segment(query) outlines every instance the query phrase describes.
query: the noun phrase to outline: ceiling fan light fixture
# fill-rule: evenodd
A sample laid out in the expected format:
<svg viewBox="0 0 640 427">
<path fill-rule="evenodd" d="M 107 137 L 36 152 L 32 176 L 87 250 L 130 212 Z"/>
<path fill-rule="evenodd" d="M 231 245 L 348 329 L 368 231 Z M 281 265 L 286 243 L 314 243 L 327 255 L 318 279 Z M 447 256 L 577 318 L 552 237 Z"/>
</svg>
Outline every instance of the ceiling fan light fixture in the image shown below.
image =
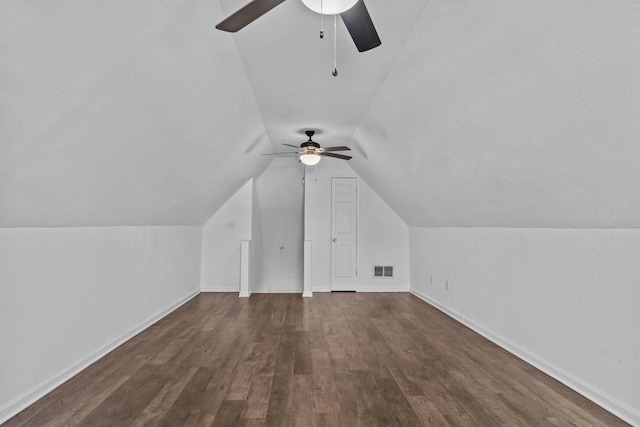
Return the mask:
<svg viewBox="0 0 640 427">
<path fill-rule="evenodd" d="M 301 155 L 300 156 L 300 161 L 304 164 L 310 166 L 312 166 L 318 164 L 321 158 L 321 156 L 317 154 L 313 153 L 305 153 Z"/>
<path fill-rule="evenodd" d="M 302 0 L 306 7 L 317 13 L 321 13 L 325 15 L 333 15 L 342 13 L 348 10 L 356 4 L 358 0 Z"/>
</svg>

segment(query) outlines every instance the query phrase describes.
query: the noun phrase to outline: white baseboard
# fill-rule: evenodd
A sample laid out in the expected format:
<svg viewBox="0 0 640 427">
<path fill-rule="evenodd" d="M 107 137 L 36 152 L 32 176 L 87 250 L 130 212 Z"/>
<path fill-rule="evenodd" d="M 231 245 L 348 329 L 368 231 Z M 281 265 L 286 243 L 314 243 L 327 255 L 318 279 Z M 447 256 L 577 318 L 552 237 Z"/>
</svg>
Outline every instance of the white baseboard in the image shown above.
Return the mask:
<svg viewBox="0 0 640 427">
<path fill-rule="evenodd" d="M 225 285 L 221 286 L 207 285 L 201 285 L 201 291 L 204 292 L 234 292 L 239 293 L 240 291 L 240 286 L 238 285 Z"/>
<path fill-rule="evenodd" d="M 293 294 L 297 293 L 298 294 L 302 294 L 302 290 L 262 290 L 260 291 L 253 291 L 253 293 L 272 294 Z"/>
<path fill-rule="evenodd" d="M 373 288 L 360 286 L 355 292 L 366 293 L 403 293 L 410 292 L 409 287 L 398 288 L 397 286 L 393 287 L 377 287 Z M 311 292 L 332 292 L 330 287 L 319 287 L 317 288 L 313 288 Z"/>
<path fill-rule="evenodd" d="M 193 292 L 172 305 L 139 324 L 111 342 L 64 370 L 56 374 L 15 398 L 0 407 L 0 424 L 5 422 L 77 374 L 106 355 L 119 346 L 189 301 L 200 293 L 199 290 Z"/>
<path fill-rule="evenodd" d="M 625 421 L 633 425 L 640 426 L 640 411 L 630 407 L 604 392 L 588 384 L 562 369 L 541 359 L 512 343 L 495 335 L 461 315 L 418 291 L 413 289 L 409 292 L 461 323 L 494 343 L 575 391 Z"/>
<path fill-rule="evenodd" d="M 312 297 L 314 292 L 323 293 L 330 293 L 331 290 L 322 289 L 320 290 L 314 290 L 308 294 L 306 294 L 301 290 L 264 290 L 254 291 L 251 293 L 270 293 L 274 294 L 291 293 L 302 293 L 304 297 Z M 368 289 L 355 291 L 353 292 L 368 293 L 405 293 L 409 290 L 389 289 L 378 289 Z M 204 292 L 210 292 L 208 291 L 203 291 Z"/>
</svg>

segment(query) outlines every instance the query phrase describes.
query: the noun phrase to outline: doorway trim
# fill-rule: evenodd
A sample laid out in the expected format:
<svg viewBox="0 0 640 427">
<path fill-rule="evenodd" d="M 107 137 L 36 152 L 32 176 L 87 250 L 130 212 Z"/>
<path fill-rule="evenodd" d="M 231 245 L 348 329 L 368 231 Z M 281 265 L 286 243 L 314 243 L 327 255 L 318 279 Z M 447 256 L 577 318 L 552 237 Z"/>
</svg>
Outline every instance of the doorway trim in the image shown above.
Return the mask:
<svg viewBox="0 0 640 427">
<path fill-rule="evenodd" d="M 331 261 L 330 291 L 359 291 L 358 266 L 358 244 L 359 202 L 358 181 L 357 177 L 331 177 L 331 234 L 330 238 L 331 252 Z M 339 257 L 338 248 L 343 256 Z"/>
</svg>

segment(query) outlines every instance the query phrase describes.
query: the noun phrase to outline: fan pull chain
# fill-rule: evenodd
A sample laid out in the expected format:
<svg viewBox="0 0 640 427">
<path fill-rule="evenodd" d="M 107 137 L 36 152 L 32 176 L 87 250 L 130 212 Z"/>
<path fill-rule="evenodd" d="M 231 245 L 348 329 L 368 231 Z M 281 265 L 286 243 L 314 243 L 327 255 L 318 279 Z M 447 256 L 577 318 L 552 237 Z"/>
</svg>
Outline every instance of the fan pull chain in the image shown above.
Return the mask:
<svg viewBox="0 0 640 427">
<path fill-rule="evenodd" d="M 324 38 L 324 34 L 323 19 L 323 0 L 321 0 L 320 5 L 321 24 L 320 35 L 319 33 L 319 38 L 322 39 Z"/>
<path fill-rule="evenodd" d="M 337 53 L 336 55 L 337 47 L 337 15 L 338 14 L 334 15 L 334 68 L 332 72 L 332 74 L 334 77 L 338 75 L 337 66 L 337 59 L 336 61 Z"/>
</svg>

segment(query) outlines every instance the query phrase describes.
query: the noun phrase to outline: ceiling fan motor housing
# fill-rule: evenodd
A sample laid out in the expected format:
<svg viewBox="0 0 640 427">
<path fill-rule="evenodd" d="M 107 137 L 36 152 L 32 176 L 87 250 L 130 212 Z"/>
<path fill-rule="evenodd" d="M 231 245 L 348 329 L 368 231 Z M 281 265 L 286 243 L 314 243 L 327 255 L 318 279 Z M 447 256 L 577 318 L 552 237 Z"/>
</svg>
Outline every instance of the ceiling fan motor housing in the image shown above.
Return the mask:
<svg viewBox="0 0 640 427">
<path fill-rule="evenodd" d="M 342 13 L 354 6 L 357 0 L 301 0 L 308 8 L 317 13 L 328 15 L 333 15 Z"/>
<path fill-rule="evenodd" d="M 304 132 L 308 136 L 309 140 L 305 142 L 300 145 L 300 148 L 306 152 L 315 152 L 316 150 L 321 148 L 320 144 L 317 143 L 311 140 L 316 131 L 312 130 L 308 130 Z"/>
<path fill-rule="evenodd" d="M 308 141 L 301 144 L 300 148 L 304 150 L 309 149 L 313 150 L 314 149 L 318 149 L 321 147 L 320 144 L 317 143 L 313 141 Z"/>
</svg>

